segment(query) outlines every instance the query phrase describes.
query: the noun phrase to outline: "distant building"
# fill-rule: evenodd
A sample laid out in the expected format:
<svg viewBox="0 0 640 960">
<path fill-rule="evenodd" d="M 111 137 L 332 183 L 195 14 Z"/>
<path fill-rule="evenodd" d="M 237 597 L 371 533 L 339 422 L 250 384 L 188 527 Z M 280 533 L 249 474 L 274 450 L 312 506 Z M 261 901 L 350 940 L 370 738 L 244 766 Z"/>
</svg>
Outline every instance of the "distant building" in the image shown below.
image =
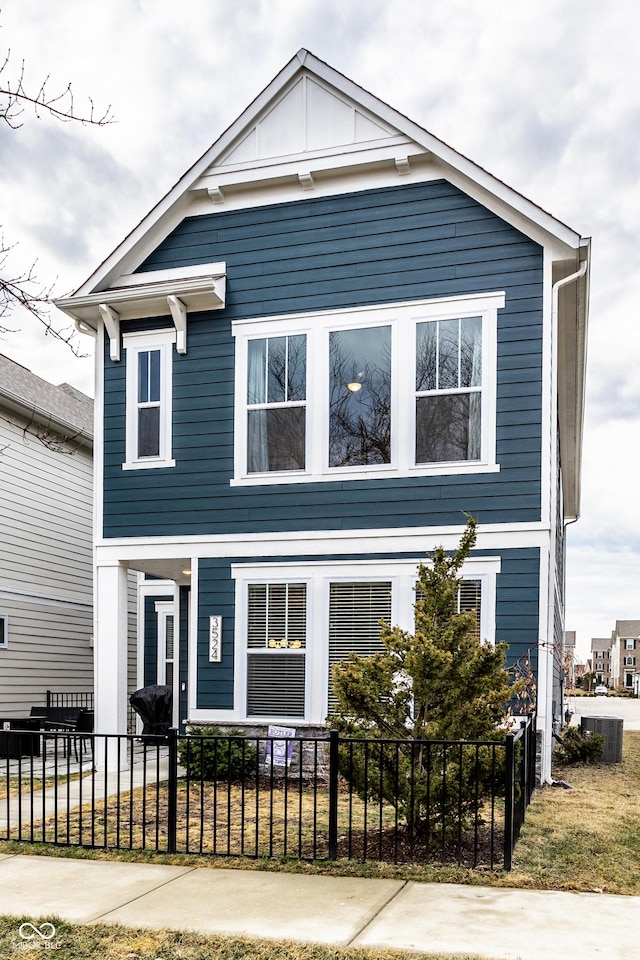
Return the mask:
<svg viewBox="0 0 640 960">
<path fill-rule="evenodd" d="M 611 659 L 612 638 L 593 638 L 591 641 L 591 664 L 592 672 L 595 673 L 597 682 L 608 686 L 612 686 Z"/>
<path fill-rule="evenodd" d="M 615 678 L 615 686 L 627 690 L 633 690 L 638 694 L 640 683 L 640 620 L 617 620 L 615 628 L 612 634 L 612 674 Z"/>
</svg>

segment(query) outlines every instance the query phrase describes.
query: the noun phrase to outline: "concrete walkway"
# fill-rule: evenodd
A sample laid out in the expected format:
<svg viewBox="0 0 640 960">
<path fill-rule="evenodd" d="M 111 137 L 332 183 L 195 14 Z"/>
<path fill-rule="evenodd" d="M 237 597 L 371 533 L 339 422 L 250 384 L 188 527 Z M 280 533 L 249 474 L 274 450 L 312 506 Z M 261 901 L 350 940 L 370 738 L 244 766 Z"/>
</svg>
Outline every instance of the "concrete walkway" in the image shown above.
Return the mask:
<svg viewBox="0 0 640 960">
<path fill-rule="evenodd" d="M 91 801 L 92 796 L 97 799 L 114 796 L 121 792 L 128 792 L 144 784 L 150 786 L 168 779 L 168 761 L 165 753 L 152 751 L 150 758 L 145 759 L 141 752 L 134 753 L 130 767 L 117 771 L 93 771 L 93 762 L 89 757 L 83 765 L 77 763 L 61 764 L 57 771 L 59 775 L 80 775 L 78 779 L 61 780 L 57 785 L 20 796 L 14 795 L 0 801 L 0 835 L 7 835 L 8 830 L 21 824 L 27 831 L 29 826 L 29 811 L 33 812 L 34 821 L 44 820 L 51 816 L 65 813 Z M 33 776 L 37 779 L 42 776 L 42 763 L 38 769 L 35 758 Z M 25 768 L 22 773 L 22 781 L 27 787 L 29 782 L 29 769 Z M 12 767 L 9 774 L 14 776 L 18 769 L 14 761 L 15 771 Z M 51 776 L 49 769 L 45 768 L 44 775 Z"/>
<path fill-rule="evenodd" d="M 76 923 L 117 923 L 132 927 L 167 928 L 214 934 L 284 939 L 335 945 L 463 954 L 510 960 L 628 960 L 636 950 L 640 897 L 582 894 L 354 878 L 340 878 L 264 872 L 0 854 L 0 913 L 28 919 L 35 925 L 57 917 Z"/>
</svg>

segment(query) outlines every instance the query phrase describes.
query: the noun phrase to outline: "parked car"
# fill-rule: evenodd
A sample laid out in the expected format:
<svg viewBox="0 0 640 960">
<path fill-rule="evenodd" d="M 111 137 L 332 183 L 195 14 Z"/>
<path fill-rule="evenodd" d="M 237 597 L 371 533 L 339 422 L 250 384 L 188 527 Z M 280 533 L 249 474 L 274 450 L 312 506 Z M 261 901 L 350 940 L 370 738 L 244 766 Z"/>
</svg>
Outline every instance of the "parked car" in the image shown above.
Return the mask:
<svg viewBox="0 0 640 960">
<path fill-rule="evenodd" d="M 596 685 L 594 692 L 596 696 L 608 696 L 608 688 L 604 685 Z"/>
</svg>

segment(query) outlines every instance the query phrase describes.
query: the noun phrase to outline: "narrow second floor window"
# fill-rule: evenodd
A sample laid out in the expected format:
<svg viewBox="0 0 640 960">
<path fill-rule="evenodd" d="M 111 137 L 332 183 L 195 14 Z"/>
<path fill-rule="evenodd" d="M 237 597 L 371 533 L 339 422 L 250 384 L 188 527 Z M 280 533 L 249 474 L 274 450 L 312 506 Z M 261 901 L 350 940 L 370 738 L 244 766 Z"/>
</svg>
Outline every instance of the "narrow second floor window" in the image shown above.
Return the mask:
<svg viewBox="0 0 640 960">
<path fill-rule="evenodd" d="M 138 458 L 155 457 L 160 455 L 161 372 L 161 357 L 160 350 L 146 350 L 138 352 L 138 426 L 137 433 L 138 447 L 137 454 Z"/>
<path fill-rule="evenodd" d="M 159 331 L 125 333 L 122 337 L 126 353 L 126 456 L 122 468 L 127 470 L 175 466 L 172 456 L 172 348 L 175 341 L 175 331 L 163 330 Z"/>
</svg>

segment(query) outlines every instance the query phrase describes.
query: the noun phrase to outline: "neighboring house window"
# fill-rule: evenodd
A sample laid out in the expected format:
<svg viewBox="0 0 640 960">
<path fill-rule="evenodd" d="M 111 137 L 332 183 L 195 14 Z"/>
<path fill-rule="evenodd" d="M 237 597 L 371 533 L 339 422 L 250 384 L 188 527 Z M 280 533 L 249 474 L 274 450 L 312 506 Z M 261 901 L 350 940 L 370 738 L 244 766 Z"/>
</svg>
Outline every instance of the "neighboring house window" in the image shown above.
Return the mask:
<svg viewBox="0 0 640 960">
<path fill-rule="evenodd" d="M 307 620 L 305 583 L 253 583 L 248 586 L 247 611 L 247 716 L 274 717 L 305 717 L 305 657 Z"/>
<path fill-rule="evenodd" d="M 152 332 L 125 334 L 123 341 L 126 352 L 126 460 L 123 469 L 134 469 L 175 466 L 172 456 L 172 346 L 175 341 L 175 331 Z"/>
<path fill-rule="evenodd" d="M 332 687 L 332 665 L 347 658 L 351 652 L 366 656 L 381 650 L 380 620 L 413 633 L 417 560 L 395 560 L 383 561 L 319 561 L 315 563 L 232 564 L 232 574 L 237 586 L 235 630 L 235 675 L 234 712 L 215 711 L 215 719 L 297 720 L 312 723 L 323 723 L 336 702 Z M 493 644 L 495 637 L 495 595 L 500 559 L 488 557 L 466 562 L 458 603 L 459 610 L 472 610 L 476 617 L 476 637 Z M 194 719 L 214 719 L 210 714 L 194 706 Z"/>
<path fill-rule="evenodd" d="M 236 321 L 232 326 L 237 348 L 235 448 L 235 483 L 272 483 L 369 477 L 378 470 L 389 476 L 498 471 L 495 454 L 497 310 L 505 305 L 503 292 L 470 297 L 323 312 L 319 314 Z"/>
<path fill-rule="evenodd" d="M 306 371 L 306 336 L 299 335 L 251 339 L 248 344 L 247 373 L 247 473 L 261 473 L 275 471 L 300 470 L 305 469 Z"/>
<path fill-rule="evenodd" d="M 636 649 L 635 648 L 635 640 L 633 639 L 626 639 L 625 642 L 625 649 L 630 650 Z"/>
<path fill-rule="evenodd" d="M 8 645 L 8 615 L 0 615 L 0 648 L 6 648 Z"/>
</svg>

